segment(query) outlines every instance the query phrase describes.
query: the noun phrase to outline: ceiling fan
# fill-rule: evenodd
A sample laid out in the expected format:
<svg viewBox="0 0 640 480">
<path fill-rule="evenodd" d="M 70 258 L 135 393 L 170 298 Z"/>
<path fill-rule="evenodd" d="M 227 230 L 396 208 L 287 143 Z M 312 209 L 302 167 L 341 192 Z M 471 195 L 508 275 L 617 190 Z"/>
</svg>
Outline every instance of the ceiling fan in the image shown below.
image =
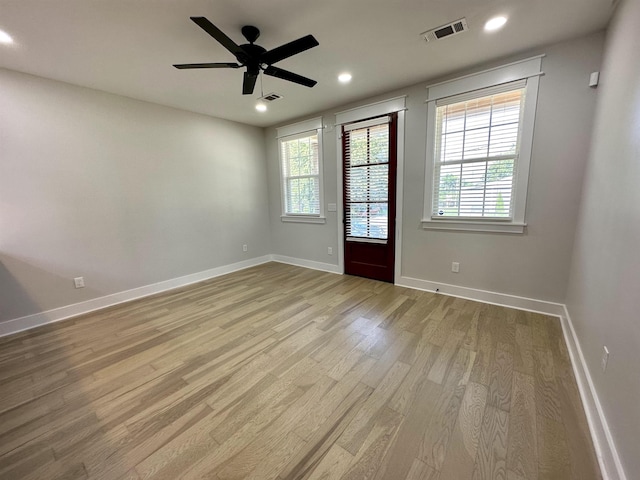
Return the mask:
<svg viewBox="0 0 640 480">
<path fill-rule="evenodd" d="M 239 46 L 205 17 L 190 17 L 192 21 L 210 35 L 235 56 L 238 63 L 218 63 L 174 64 L 174 68 L 183 69 L 214 68 L 238 68 L 245 67 L 242 94 L 253 94 L 257 78 L 261 70 L 268 75 L 308 87 L 316 85 L 316 81 L 286 70 L 273 66 L 273 64 L 299 53 L 319 45 L 318 41 L 311 35 L 308 35 L 268 51 L 264 48 L 254 43 L 260 35 L 259 28 L 252 26 L 243 26 L 241 32 L 249 43 Z"/>
</svg>

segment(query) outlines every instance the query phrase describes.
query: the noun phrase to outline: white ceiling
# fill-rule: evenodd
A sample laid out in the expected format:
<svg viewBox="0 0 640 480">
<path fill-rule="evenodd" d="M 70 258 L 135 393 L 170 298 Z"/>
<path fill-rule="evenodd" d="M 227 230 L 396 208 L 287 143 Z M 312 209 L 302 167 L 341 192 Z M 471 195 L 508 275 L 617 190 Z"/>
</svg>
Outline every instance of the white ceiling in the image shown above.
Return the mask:
<svg viewBox="0 0 640 480">
<path fill-rule="evenodd" d="M 15 45 L 0 45 L 0 66 L 19 71 L 161 104 L 259 126 L 268 126 L 422 81 L 534 47 L 605 28 L 612 9 L 610 0 L 217 0 L 0 0 L 0 28 L 14 37 Z M 252 23 L 263 32 L 257 43 L 269 49 L 308 34 L 315 35 L 321 46 L 279 62 L 277 66 L 317 80 L 319 84 L 311 89 L 271 77 L 264 77 L 264 93 L 277 92 L 285 97 L 271 104 L 267 113 L 255 112 L 254 105 L 260 90 L 259 83 L 253 96 L 242 96 L 241 91 L 243 69 L 215 70 L 176 70 L 173 63 L 235 62 L 232 55 L 190 20 L 189 16 L 205 16 L 239 44 L 245 43 L 240 33 L 241 26 Z M 441 41 L 426 43 L 419 33 L 465 16 L 471 31 Z M 482 28 L 485 21 L 498 13 L 510 19 L 502 30 L 488 35 Z M 338 84 L 336 77 L 342 71 L 352 72 L 354 81 L 347 85 Z"/>
</svg>

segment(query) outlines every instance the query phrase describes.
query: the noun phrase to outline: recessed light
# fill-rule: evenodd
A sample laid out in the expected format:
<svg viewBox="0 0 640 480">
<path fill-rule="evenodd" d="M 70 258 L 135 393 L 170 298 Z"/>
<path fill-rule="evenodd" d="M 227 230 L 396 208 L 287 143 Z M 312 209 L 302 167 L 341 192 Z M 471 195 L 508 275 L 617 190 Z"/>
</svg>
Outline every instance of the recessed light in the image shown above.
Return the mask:
<svg viewBox="0 0 640 480">
<path fill-rule="evenodd" d="M 339 82 L 344 83 L 348 83 L 351 81 L 352 77 L 352 75 L 346 72 L 341 74 L 338 77 Z"/>
<path fill-rule="evenodd" d="M 260 112 L 266 112 L 267 110 L 267 105 L 263 102 L 258 102 L 255 107 L 256 110 Z"/>
<path fill-rule="evenodd" d="M 507 18 L 503 16 L 498 16 L 493 18 L 492 18 L 485 23 L 484 29 L 487 31 L 494 31 L 499 29 L 506 24 L 507 20 Z"/>
<path fill-rule="evenodd" d="M 1 30 L 0 31 L 0 43 L 7 44 L 12 44 L 13 42 L 13 40 L 11 36 L 7 33 Z"/>
</svg>

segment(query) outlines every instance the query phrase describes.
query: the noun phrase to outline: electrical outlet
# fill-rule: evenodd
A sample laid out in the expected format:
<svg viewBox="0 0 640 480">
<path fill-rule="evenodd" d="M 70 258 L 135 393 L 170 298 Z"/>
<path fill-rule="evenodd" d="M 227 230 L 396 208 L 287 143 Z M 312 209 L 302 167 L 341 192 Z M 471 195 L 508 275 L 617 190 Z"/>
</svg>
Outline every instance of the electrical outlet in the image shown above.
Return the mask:
<svg viewBox="0 0 640 480">
<path fill-rule="evenodd" d="M 243 252 L 247 252 L 248 251 L 248 247 L 247 244 L 245 244 L 242 246 Z"/>
<path fill-rule="evenodd" d="M 601 367 L 603 372 L 605 372 L 607 367 L 609 356 L 609 351 L 607 347 L 603 345 L 603 352 L 601 362 Z"/>
<path fill-rule="evenodd" d="M 84 278 L 82 277 L 75 277 L 74 280 L 74 285 L 76 289 L 85 287 Z"/>
<path fill-rule="evenodd" d="M 451 271 L 455 273 L 459 273 L 459 270 L 460 266 L 459 262 L 452 262 L 452 264 Z"/>
<path fill-rule="evenodd" d="M 332 247 L 328 247 L 327 251 L 328 255 L 332 255 L 333 254 L 333 250 Z"/>
</svg>

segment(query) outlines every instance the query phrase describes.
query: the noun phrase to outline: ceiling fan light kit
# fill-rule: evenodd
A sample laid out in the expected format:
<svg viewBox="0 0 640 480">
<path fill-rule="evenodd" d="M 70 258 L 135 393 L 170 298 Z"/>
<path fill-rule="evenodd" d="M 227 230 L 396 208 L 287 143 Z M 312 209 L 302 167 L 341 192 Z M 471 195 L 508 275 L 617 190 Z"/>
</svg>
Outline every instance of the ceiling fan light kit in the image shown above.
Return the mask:
<svg viewBox="0 0 640 480">
<path fill-rule="evenodd" d="M 223 68 L 246 68 L 243 77 L 242 93 L 247 96 L 253 93 L 258 76 L 261 70 L 264 74 L 312 88 L 317 82 L 311 79 L 283 69 L 273 66 L 273 64 L 319 45 L 318 41 L 311 35 L 308 35 L 268 51 L 254 42 L 260 37 L 260 32 L 257 27 L 249 25 L 242 27 L 241 31 L 248 43 L 239 46 L 205 17 L 190 17 L 192 21 L 199 26 L 235 56 L 237 63 L 224 62 L 218 63 L 176 64 L 173 66 L 178 69 Z"/>
</svg>

